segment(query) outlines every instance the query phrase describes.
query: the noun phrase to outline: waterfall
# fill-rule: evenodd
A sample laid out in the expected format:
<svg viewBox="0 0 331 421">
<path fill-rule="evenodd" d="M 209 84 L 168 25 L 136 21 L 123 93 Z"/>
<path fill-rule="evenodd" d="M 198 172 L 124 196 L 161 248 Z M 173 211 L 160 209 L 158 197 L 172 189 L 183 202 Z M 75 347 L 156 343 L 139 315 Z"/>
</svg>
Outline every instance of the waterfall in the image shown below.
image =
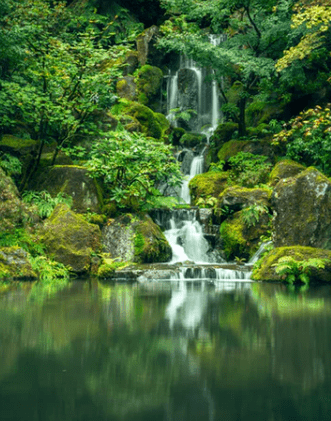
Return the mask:
<svg viewBox="0 0 331 421">
<path fill-rule="evenodd" d="M 164 234 L 172 248 L 173 256 L 171 263 L 190 261 L 196 263 L 210 263 L 210 258 L 207 253 L 210 249 L 210 246 L 208 242 L 204 237 L 202 227 L 196 219 L 195 212 L 194 210 L 174 210 L 172 216 L 168 223 L 169 225 Z"/>
<path fill-rule="evenodd" d="M 197 175 L 202 173 L 204 169 L 204 153 L 206 149 L 207 148 L 204 148 L 200 155 L 197 156 L 193 158 L 190 169 L 190 173 L 189 175 L 185 177 L 185 179 L 182 184 L 181 188 L 180 197 L 185 203 L 190 204 L 191 200 L 189 188 L 189 183 L 192 178 Z"/>
<path fill-rule="evenodd" d="M 180 111 L 192 110 L 196 115 L 192 115 L 191 119 L 183 125 L 191 131 L 200 132 L 214 131 L 221 119 L 219 92 L 216 80 L 208 80 L 208 76 L 213 75 L 214 71 L 210 69 L 201 67 L 193 60 L 181 54 L 179 62 L 179 67 L 176 71 L 170 72 L 167 76 L 167 117 L 172 124 L 176 127 L 183 122 L 178 122 L 171 110 L 180 108 Z M 209 35 L 209 40 L 212 45 L 217 46 L 223 41 L 224 37 L 221 35 Z M 205 128 L 209 126 L 208 130 Z"/>
</svg>

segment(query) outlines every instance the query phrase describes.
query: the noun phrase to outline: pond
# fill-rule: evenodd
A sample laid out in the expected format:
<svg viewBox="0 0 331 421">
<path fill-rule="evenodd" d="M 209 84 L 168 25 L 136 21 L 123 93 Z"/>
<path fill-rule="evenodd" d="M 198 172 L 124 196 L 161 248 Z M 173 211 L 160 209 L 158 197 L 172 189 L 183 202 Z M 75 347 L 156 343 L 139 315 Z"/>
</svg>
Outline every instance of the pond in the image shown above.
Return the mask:
<svg viewBox="0 0 331 421">
<path fill-rule="evenodd" d="M 93 282 L 74 281 L 58 291 L 47 291 L 35 285 L 22 284 L 16 288 L 5 291 L 0 295 L 0 421 L 23 421 L 216 421 L 221 420 L 232 421 L 329 420 L 331 410 L 331 288 L 327 286 L 301 291 L 289 291 L 284 285 L 228 281 L 157 281 L 130 285 L 122 284 L 110 285 Z"/>
</svg>

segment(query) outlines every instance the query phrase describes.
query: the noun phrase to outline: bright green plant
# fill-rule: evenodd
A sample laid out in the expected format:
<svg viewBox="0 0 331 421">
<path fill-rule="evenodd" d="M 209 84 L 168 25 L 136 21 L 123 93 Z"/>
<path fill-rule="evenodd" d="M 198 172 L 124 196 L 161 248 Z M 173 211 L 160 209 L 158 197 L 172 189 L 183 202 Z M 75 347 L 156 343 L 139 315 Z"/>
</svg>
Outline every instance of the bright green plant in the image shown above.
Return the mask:
<svg viewBox="0 0 331 421">
<path fill-rule="evenodd" d="M 0 156 L 0 167 L 4 170 L 6 174 L 10 176 L 15 175 L 20 175 L 22 171 L 22 164 L 19 159 L 9 154 L 5 153 L 1 155 Z"/>
<path fill-rule="evenodd" d="M 301 112 L 298 116 L 291 120 L 286 128 L 273 137 L 273 145 L 285 145 L 286 149 L 286 155 L 290 158 L 308 166 L 313 165 L 317 167 L 327 174 L 331 175 L 331 115 L 330 106 L 324 107 L 317 106 L 314 108 Z"/>
<path fill-rule="evenodd" d="M 301 282 L 305 284 L 308 284 L 310 280 L 311 270 L 314 269 L 323 269 L 326 263 L 325 259 L 313 258 L 307 259 L 309 260 L 299 261 L 295 260 L 292 256 L 285 256 L 280 258 L 277 263 L 273 265 L 277 274 L 281 275 L 282 279 L 290 284 L 297 282 Z"/>
<path fill-rule="evenodd" d="M 40 254 L 43 254 L 45 249 L 44 245 L 39 242 L 23 228 L 17 228 L 12 231 L 8 231 L 1 233 L 0 240 L 0 247 L 9 247 L 18 246 L 22 248 L 33 256 L 36 256 Z"/>
<path fill-rule="evenodd" d="M 247 187 L 254 187 L 261 184 L 265 183 L 268 178 L 272 165 L 269 161 L 267 163 L 268 157 L 263 155 L 257 155 L 246 152 L 239 152 L 234 156 L 229 159 L 229 163 L 231 166 L 231 170 L 229 175 L 229 179 L 233 182 L 241 185 Z"/>
<path fill-rule="evenodd" d="M 217 202 L 217 198 L 210 196 L 209 196 L 205 198 L 201 197 L 197 200 L 196 205 L 197 206 L 203 208 L 213 208 L 216 206 Z"/>
<path fill-rule="evenodd" d="M 268 207 L 264 205 L 258 204 L 254 204 L 248 207 L 247 207 L 242 210 L 242 216 L 245 223 L 248 227 L 253 226 L 255 226 L 257 222 L 258 222 L 261 216 L 261 215 L 270 213 L 269 212 Z"/>
<path fill-rule="evenodd" d="M 22 200 L 27 203 L 36 205 L 38 209 L 39 216 L 43 219 L 49 217 L 57 204 L 64 203 L 71 207 L 72 205 L 72 198 L 64 193 L 60 193 L 56 196 L 52 197 L 48 191 L 25 191 L 22 195 Z"/>
<path fill-rule="evenodd" d="M 38 275 L 39 280 L 43 282 L 48 282 L 60 279 L 60 280 L 67 281 L 69 280 L 69 270 L 62 264 L 58 262 L 53 261 L 44 256 L 37 256 L 35 257 L 30 257 L 30 262 L 33 269 Z"/>
<path fill-rule="evenodd" d="M 101 178 L 108 189 L 110 199 L 114 201 L 119 208 L 129 208 L 142 209 L 149 202 L 156 200 L 160 195 L 157 186 L 161 183 L 167 183 L 171 186 L 180 186 L 182 179 L 182 175 L 180 171 L 179 164 L 174 158 L 170 146 L 146 138 L 144 135 L 136 133 L 130 133 L 123 129 L 111 132 L 106 137 L 93 144 L 89 160 L 86 164 L 91 176 L 97 178 Z"/>
</svg>

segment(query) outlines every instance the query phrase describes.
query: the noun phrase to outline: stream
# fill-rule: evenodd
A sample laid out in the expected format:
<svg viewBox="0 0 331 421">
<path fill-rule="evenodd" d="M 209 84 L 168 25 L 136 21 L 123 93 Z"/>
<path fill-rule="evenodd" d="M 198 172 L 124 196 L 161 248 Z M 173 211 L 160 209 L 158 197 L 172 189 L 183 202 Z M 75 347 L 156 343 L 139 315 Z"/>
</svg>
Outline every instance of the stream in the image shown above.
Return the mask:
<svg viewBox="0 0 331 421">
<path fill-rule="evenodd" d="M 325 286 L 304 291 L 288 291 L 284 285 L 225 280 L 217 283 L 193 280 L 164 281 L 155 280 L 139 284 L 104 284 L 91 281 L 74 281 L 59 290 L 24 283 L 0 294 L 0 419 L 4 421 L 134 421 L 217 421 L 248 421 L 329 420 L 331 411 L 331 286 Z"/>
</svg>

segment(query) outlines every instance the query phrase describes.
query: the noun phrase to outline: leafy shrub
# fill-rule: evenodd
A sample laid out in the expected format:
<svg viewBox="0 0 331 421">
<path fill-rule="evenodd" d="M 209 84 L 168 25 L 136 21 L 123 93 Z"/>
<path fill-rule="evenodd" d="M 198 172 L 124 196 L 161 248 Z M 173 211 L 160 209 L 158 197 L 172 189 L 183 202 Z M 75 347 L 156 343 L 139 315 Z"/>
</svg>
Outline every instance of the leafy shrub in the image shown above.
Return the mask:
<svg viewBox="0 0 331 421">
<path fill-rule="evenodd" d="M 52 197 L 49 192 L 45 191 L 25 191 L 22 195 L 23 201 L 27 203 L 37 205 L 38 209 L 39 216 L 44 219 L 50 216 L 56 206 L 61 203 L 66 203 L 70 208 L 72 205 L 72 198 L 64 193 L 59 193 L 56 197 Z"/>
<path fill-rule="evenodd" d="M 243 209 L 242 212 L 242 216 L 245 223 L 248 227 L 251 226 L 255 226 L 256 224 L 259 220 L 261 215 L 264 214 L 268 214 L 268 210 L 267 206 L 263 205 L 255 204 L 253 205 Z"/>
<path fill-rule="evenodd" d="M 49 259 L 44 256 L 38 256 L 34 257 L 30 257 L 30 262 L 34 271 L 38 274 L 39 281 L 47 282 L 52 281 L 57 279 L 61 279 L 67 281 L 69 278 L 69 270 L 61 263 L 53 261 Z"/>
<path fill-rule="evenodd" d="M 309 109 L 300 113 L 298 116 L 291 120 L 286 128 L 273 137 L 273 145 L 286 145 L 286 155 L 290 158 L 296 161 L 304 164 L 308 166 L 313 165 L 325 173 L 331 175 L 331 113 L 329 105 L 324 108 L 317 106 L 313 109 Z"/>
<path fill-rule="evenodd" d="M 268 157 L 263 155 L 255 155 L 251 153 L 245 152 L 239 152 L 234 156 L 229 159 L 229 164 L 231 165 L 231 169 L 229 177 L 232 181 L 243 186 L 248 187 L 253 187 L 264 183 L 267 181 L 272 165 L 271 163 L 267 162 Z"/>
<path fill-rule="evenodd" d="M 9 154 L 4 153 L 6 154 L 1 155 L 0 158 L 0 166 L 4 171 L 6 174 L 10 176 L 15 175 L 20 175 L 22 171 L 22 164 L 19 159 Z"/>
<path fill-rule="evenodd" d="M 31 236 L 29 234 L 25 229 L 22 228 L 18 229 L 13 230 L 2 233 L 0 237 L 0 247 L 7 247 L 18 246 L 22 248 L 33 256 L 36 256 L 44 253 L 44 245 L 40 243 L 35 239 Z"/>
</svg>

